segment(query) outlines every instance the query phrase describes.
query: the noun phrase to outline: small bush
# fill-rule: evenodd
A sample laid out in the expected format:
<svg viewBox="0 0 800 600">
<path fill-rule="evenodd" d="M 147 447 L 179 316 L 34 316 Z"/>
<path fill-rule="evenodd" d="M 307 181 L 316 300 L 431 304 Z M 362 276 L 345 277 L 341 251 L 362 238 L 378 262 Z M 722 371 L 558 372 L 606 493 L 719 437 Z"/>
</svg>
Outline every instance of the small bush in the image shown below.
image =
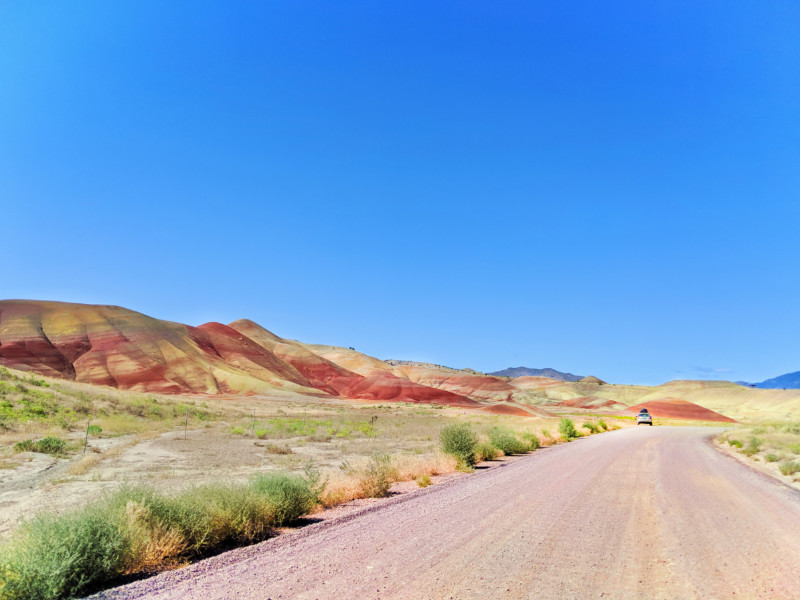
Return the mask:
<svg viewBox="0 0 800 600">
<path fill-rule="evenodd" d="M 234 427 L 231 432 L 235 435 L 244 435 L 244 428 L 240 427 Z"/>
<path fill-rule="evenodd" d="M 55 456 L 61 455 L 66 452 L 68 445 L 67 441 L 57 437 L 49 436 L 36 441 L 30 439 L 19 442 L 14 445 L 15 452 L 32 452 L 48 454 Z"/>
<path fill-rule="evenodd" d="M 753 436 L 749 439 L 747 444 L 742 451 L 742 453 L 749 457 L 750 457 L 758 453 L 760 450 L 762 442 L 759 438 Z"/>
<path fill-rule="evenodd" d="M 361 490 L 365 497 L 375 497 L 379 498 L 388 496 L 391 485 L 396 479 L 397 471 L 393 466 L 389 455 L 384 453 L 376 453 L 371 456 L 367 466 L 359 472 L 359 485 Z"/>
<path fill-rule="evenodd" d="M 587 421 L 582 424 L 582 427 L 589 430 L 590 433 L 593 434 L 599 433 L 600 429 L 598 425 L 595 423 L 591 421 Z"/>
<path fill-rule="evenodd" d="M 500 450 L 489 442 L 484 441 L 478 444 L 475 451 L 476 462 L 488 461 L 497 459 L 501 454 Z"/>
<path fill-rule="evenodd" d="M 528 446 L 528 450 L 531 451 L 538 449 L 541 445 L 538 436 L 534 433 L 530 432 L 522 433 L 522 438 L 527 442 Z"/>
<path fill-rule="evenodd" d="M 575 428 L 574 424 L 572 420 L 566 417 L 562 417 L 559 423 L 559 431 L 564 439 L 564 440 L 569 441 L 574 438 L 578 437 L 578 433 Z"/>
<path fill-rule="evenodd" d="M 49 515 L 39 517 L 23 526 L 12 543 L 4 548 L 0 561 L 2 568 L 0 572 L 0 597 L 10 600 L 44 600 L 80 596 L 100 583 L 107 581 L 121 573 L 129 550 L 130 541 L 114 520 L 108 518 L 108 511 L 95 507 L 72 514 L 60 516 Z"/>
<path fill-rule="evenodd" d="M 312 511 L 319 501 L 319 490 L 313 477 L 304 477 L 297 475 L 274 473 L 256 476 L 251 482 L 252 487 L 260 494 L 265 494 L 273 510 L 273 521 L 275 525 L 281 525 L 296 520 L 301 516 Z"/>
<path fill-rule="evenodd" d="M 547 440 L 551 439 L 551 433 L 549 429 L 545 428 L 544 427 L 541 431 L 542 436 Z"/>
<path fill-rule="evenodd" d="M 514 432 L 509 427 L 494 426 L 489 434 L 490 443 L 507 455 L 518 454 L 525 453 L 528 449 L 528 445 L 518 439 Z"/>
<path fill-rule="evenodd" d="M 733 447 L 739 448 L 743 448 L 743 444 L 741 441 L 734 439 L 730 439 L 732 440 L 728 440 L 729 445 Z"/>
<path fill-rule="evenodd" d="M 606 423 L 604 419 L 600 418 L 597 422 L 597 425 L 604 431 L 608 431 L 609 427 L 607 423 Z"/>
<path fill-rule="evenodd" d="M 433 483 L 429 474 L 422 474 L 417 480 L 417 482 L 418 486 L 422 488 L 430 486 Z"/>
<path fill-rule="evenodd" d="M 88 434 L 96 436 L 102 433 L 102 429 L 100 426 L 96 425 L 90 425 L 87 429 Z"/>
<path fill-rule="evenodd" d="M 780 458 L 776 453 L 769 453 L 765 455 L 765 460 L 770 463 L 776 462 L 781 459 Z"/>
<path fill-rule="evenodd" d="M 800 471 L 800 462 L 796 461 L 786 460 L 779 465 L 779 469 L 782 474 L 786 476 L 790 476 Z"/>
<path fill-rule="evenodd" d="M 477 435 L 468 424 L 452 424 L 443 428 L 440 433 L 440 441 L 443 452 L 455 456 L 460 465 L 469 467 L 475 464 L 476 460 L 475 455 L 478 443 L 478 439 Z"/>
</svg>

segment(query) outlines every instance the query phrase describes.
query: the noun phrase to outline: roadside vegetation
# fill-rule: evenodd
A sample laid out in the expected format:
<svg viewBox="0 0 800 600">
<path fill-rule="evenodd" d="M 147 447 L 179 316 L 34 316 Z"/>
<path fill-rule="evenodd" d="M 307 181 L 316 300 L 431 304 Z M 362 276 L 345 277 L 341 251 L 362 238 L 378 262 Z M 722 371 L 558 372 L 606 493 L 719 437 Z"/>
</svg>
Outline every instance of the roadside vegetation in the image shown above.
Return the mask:
<svg viewBox="0 0 800 600">
<path fill-rule="evenodd" d="M 178 565 L 232 544 L 251 543 L 273 535 L 275 527 L 291 522 L 312 511 L 318 504 L 322 485 L 318 473 L 311 471 L 305 476 L 272 473 L 255 477 L 245 484 L 211 484 L 192 488 L 173 495 L 166 495 L 147 488 L 125 488 L 78 511 L 60 515 L 42 515 L 23 525 L 12 540 L 0 549 L 0 597 L 4 600 L 47 600 L 84 595 L 121 576 L 151 572 L 170 564 Z"/>
<path fill-rule="evenodd" d="M 800 422 L 781 422 L 775 421 L 744 427 L 722 434 L 718 439 L 722 444 L 726 444 L 739 453 L 753 461 L 766 463 L 771 466 L 773 474 L 782 476 L 794 483 L 800 483 Z"/>
<path fill-rule="evenodd" d="M 393 404 L 363 404 L 289 396 L 249 398 L 172 398 L 63 381 L 0 368 L 0 467 L 8 473 L 29 468 L 37 484 L 5 505 L 26 509 L 0 518 L 0 600 L 23 598 L 62 598 L 89 593 L 124 578 L 173 568 L 228 547 L 255 542 L 275 534 L 275 529 L 316 511 L 358 499 L 387 497 L 396 483 L 406 482 L 414 488 L 435 485 L 438 476 L 473 469 L 476 464 L 562 442 L 580 435 L 571 419 L 531 419 L 475 413 L 433 405 Z M 590 415 L 581 428 L 585 435 L 609 429 L 603 420 Z M 44 487 L 57 490 L 58 504 L 39 503 L 37 493 Z M 148 454 L 170 457 L 160 463 L 140 460 Z M 136 451 L 137 460 L 124 463 L 126 453 Z M 564 436 L 563 422 L 573 425 Z M 102 498 L 87 504 L 87 498 Z"/>
</svg>

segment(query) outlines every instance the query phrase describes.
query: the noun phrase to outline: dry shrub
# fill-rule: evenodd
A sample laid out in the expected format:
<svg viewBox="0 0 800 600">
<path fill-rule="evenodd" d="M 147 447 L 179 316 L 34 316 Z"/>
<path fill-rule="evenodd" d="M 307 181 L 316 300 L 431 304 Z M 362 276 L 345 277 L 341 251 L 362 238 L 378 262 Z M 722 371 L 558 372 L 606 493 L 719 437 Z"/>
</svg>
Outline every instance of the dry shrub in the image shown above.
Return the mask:
<svg viewBox="0 0 800 600">
<path fill-rule="evenodd" d="M 337 473 L 328 476 L 326 486 L 320 497 L 321 504 L 326 507 L 331 507 L 357 499 L 369 497 L 379 497 L 388 491 L 387 485 L 397 481 L 412 481 L 425 476 L 429 477 L 453 472 L 457 470 L 458 461 L 454 456 L 442 453 L 426 455 L 393 455 L 389 463 L 374 458 L 349 467 L 345 472 Z"/>
<path fill-rule="evenodd" d="M 427 455 L 405 455 L 395 456 L 393 461 L 397 472 L 397 481 L 408 481 L 416 479 L 423 475 L 434 476 L 454 472 L 457 467 L 457 460 L 454 456 L 442 453 Z"/>
<path fill-rule="evenodd" d="M 324 490 L 320 496 L 320 501 L 323 506 L 327 508 L 341 504 L 360 498 L 364 497 L 360 482 L 360 478 L 354 473 L 342 473 L 329 476 Z"/>
<path fill-rule="evenodd" d="M 90 455 L 85 455 L 78 461 L 70 465 L 67 470 L 68 475 L 79 476 L 85 474 L 86 472 L 100 463 L 103 457 L 97 454 L 88 454 Z"/>
<path fill-rule="evenodd" d="M 167 563 L 173 562 L 178 557 L 184 554 L 187 548 L 187 543 L 185 538 L 180 532 L 161 523 L 154 522 L 147 507 L 139 502 L 133 500 L 128 502 L 125 508 L 125 516 L 127 520 L 127 527 L 132 540 L 132 550 L 126 569 L 126 573 L 136 573 L 153 571 Z"/>
</svg>

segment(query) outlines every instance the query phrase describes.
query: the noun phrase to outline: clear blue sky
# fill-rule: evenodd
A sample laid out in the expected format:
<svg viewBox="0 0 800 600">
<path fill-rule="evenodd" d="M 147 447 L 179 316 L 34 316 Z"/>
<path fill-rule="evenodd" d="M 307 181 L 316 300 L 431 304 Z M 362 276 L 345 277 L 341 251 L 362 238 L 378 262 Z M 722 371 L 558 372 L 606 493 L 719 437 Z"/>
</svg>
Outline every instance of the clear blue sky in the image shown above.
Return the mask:
<svg viewBox="0 0 800 600">
<path fill-rule="evenodd" d="M 788 1 L 448 2 L 204 2 L 45 0 L 0 3 L 0 296 L 122 305 L 161 318 L 196 324 L 250 317 L 284 337 L 348 346 L 376 355 L 492 370 L 523 364 L 597 375 L 613 382 L 658 383 L 677 378 L 762 379 L 800 368 L 800 237 L 800 3 Z"/>
</svg>

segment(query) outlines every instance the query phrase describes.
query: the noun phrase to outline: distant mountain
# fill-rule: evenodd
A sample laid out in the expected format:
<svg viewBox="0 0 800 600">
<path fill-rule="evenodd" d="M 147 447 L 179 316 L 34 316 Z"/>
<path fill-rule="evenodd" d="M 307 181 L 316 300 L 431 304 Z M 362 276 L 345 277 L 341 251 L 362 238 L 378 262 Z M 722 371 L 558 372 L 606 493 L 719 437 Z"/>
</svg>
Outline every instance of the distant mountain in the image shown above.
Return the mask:
<svg viewBox="0 0 800 600">
<path fill-rule="evenodd" d="M 521 366 L 504 369 L 500 371 L 489 373 L 489 375 L 509 377 L 535 376 L 542 377 L 546 377 L 569 382 L 576 382 L 582 379 L 583 376 L 563 372 L 550 368 L 538 369 Z"/>
<path fill-rule="evenodd" d="M 796 389 L 800 388 L 800 371 L 786 374 L 754 384 L 756 388 L 769 389 Z"/>
</svg>

